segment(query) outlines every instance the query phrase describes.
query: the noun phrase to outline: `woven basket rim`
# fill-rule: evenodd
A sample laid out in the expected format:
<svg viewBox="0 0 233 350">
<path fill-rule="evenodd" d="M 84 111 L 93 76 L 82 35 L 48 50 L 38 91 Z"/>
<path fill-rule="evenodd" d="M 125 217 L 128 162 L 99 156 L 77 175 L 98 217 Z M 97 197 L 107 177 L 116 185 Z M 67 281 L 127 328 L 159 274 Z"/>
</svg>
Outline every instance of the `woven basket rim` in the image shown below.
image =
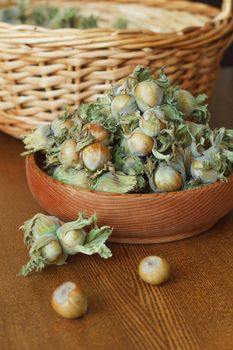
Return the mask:
<svg viewBox="0 0 233 350">
<path fill-rule="evenodd" d="M 30 45 L 37 45 L 59 43 L 62 47 L 63 43 L 67 43 L 78 38 L 80 42 L 84 40 L 88 40 L 90 45 L 100 40 L 110 40 L 113 42 L 117 42 L 122 49 L 129 49 L 133 48 L 129 45 L 124 46 L 123 42 L 128 39 L 135 40 L 140 40 L 140 43 L 147 42 L 147 46 L 143 45 L 140 47 L 145 49 L 160 45 L 161 47 L 170 45 L 177 47 L 192 43 L 195 47 L 205 44 L 203 40 L 215 41 L 220 37 L 222 37 L 222 32 L 228 33 L 232 33 L 231 37 L 233 40 L 233 17 L 217 22 L 207 22 L 204 26 L 187 27 L 178 32 L 164 33 L 160 33 L 147 30 L 133 30 L 135 29 L 118 30 L 109 28 L 79 29 L 74 28 L 58 29 L 50 29 L 26 25 L 22 26 L 13 25 L 13 26 L 0 22 L 0 41 L 4 46 L 4 43 L 11 46 L 15 44 Z M 91 49 L 93 48 L 85 45 L 82 49 Z"/>
<path fill-rule="evenodd" d="M 210 20 L 205 25 L 186 28 L 182 30 L 165 33 L 142 29 L 136 29 L 119 30 L 108 28 L 101 28 L 85 30 L 68 28 L 56 30 L 25 25 L 13 25 L 6 23 L 0 23 L 0 84 L 3 88 L 0 92 L 0 129 L 20 139 L 36 126 L 53 120 L 62 110 L 62 106 L 67 105 L 71 108 L 84 102 L 90 102 L 102 95 L 105 91 L 109 89 L 111 84 L 131 73 L 133 68 L 138 64 L 145 65 L 151 68 L 153 72 L 163 66 L 167 67 L 167 72 L 171 80 L 196 94 L 203 93 L 211 95 L 214 83 L 223 53 L 233 40 L 233 22 L 231 14 L 232 0 L 222 0 L 222 10 L 218 10 L 218 14 L 209 13 Z M 157 2 L 171 5 L 173 0 L 143 0 L 144 4 Z M 132 3 L 140 0 L 118 0 L 118 3 Z M 176 0 L 180 5 L 187 1 Z"/>
<path fill-rule="evenodd" d="M 190 6 L 197 9 L 201 7 L 211 10 L 211 12 L 215 11 L 216 16 L 212 16 L 207 13 L 204 15 L 210 19 L 204 26 L 187 27 L 177 32 L 177 31 L 166 33 L 159 32 L 155 32 L 149 29 L 117 29 L 106 27 L 85 29 L 73 28 L 65 28 L 53 29 L 45 27 L 26 24 L 13 24 L 5 22 L 0 22 L 0 30 L 12 32 L 26 32 L 35 34 L 39 34 L 43 36 L 47 36 L 52 34 L 54 36 L 61 36 L 61 31 L 63 34 L 63 39 L 67 36 L 84 33 L 89 34 L 93 33 L 98 34 L 104 33 L 115 34 L 132 34 L 130 35 L 144 34 L 156 37 L 158 36 L 163 37 L 168 37 L 180 35 L 184 35 L 191 30 L 198 30 L 202 31 L 205 27 L 210 25 L 210 23 L 219 21 L 232 19 L 232 14 L 228 10 L 225 16 L 220 16 L 218 20 L 218 15 L 221 15 L 223 10 L 212 5 L 199 2 L 194 2 L 193 1 L 191 5 L 188 1 L 182 0 L 183 1 L 177 0 L 179 1 L 174 1 L 173 9 L 176 10 L 177 3 L 181 3 L 181 2 L 187 6 L 187 9 L 178 10 L 187 12 L 194 13 L 193 11 L 188 11 L 188 4 Z M 150 0 L 148 4 L 144 0 L 143 5 L 148 7 L 153 6 L 152 2 L 156 3 L 169 2 L 169 0 Z M 110 2 L 122 5 L 127 4 L 122 0 L 114 0 Z M 129 5 L 131 4 L 142 5 L 142 3 L 136 2 L 129 1 Z M 97 2 L 102 3 L 106 3 L 111 1 L 98 0 Z M 223 0 L 223 2 L 230 3 L 233 1 L 231 0 Z M 87 0 L 87 2 L 91 3 L 95 0 Z M 77 1 L 77 5 L 81 0 Z M 201 12 L 196 11 L 197 14 Z"/>
</svg>

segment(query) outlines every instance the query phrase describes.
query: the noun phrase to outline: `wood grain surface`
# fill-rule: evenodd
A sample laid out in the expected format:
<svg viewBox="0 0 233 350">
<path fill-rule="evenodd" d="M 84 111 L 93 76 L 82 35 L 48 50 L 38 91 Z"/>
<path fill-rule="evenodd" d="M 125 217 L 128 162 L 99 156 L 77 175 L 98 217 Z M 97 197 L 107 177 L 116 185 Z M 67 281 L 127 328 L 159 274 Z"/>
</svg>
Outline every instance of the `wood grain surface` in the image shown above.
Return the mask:
<svg viewBox="0 0 233 350">
<path fill-rule="evenodd" d="M 22 241 L 22 234 L 18 229 L 25 220 L 41 210 L 32 197 L 26 183 L 24 159 L 18 155 L 23 150 L 21 142 L 5 135 L 0 135 L 0 262 L 0 350 L 62 350 L 66 349 L 87 350 L 202 350 L 231 350 L 233 342 L 233 300 L 232 296 L 233 278 L 233 211 L 206 233 L 183 241 L 153 245 L 131 245 L 109 244 L 113 252 L 113 258 L 106 261 L 96 256 L 89 257 L 82 255 L 71 257 L 64 267 L 51 266 L 39 274 L 35 273 L 26 278 L 16 276 L 18 271 L 27 258 L 27 253 Z M 79 320 L 70 321 L 61 318 L 55 314 L 50 306 L 50 298 L 53 291 L 59 284 L 68 280 L 79 280 L 87 292 L 89 299 L 89 310 L 86 316 Z M 147 285 L 139 279 L 137 272 L 138 263 L 144 256 L 155 254 L 166 257 L 171 264 L 172 272 L 170 280 L 159 288 Z M 223 73 L 218 86 L 218 95 L 212 100 L 213 124 L 233 127 L 232 111 L 233 107 L 233 91 L 232 87 L 233 71 L 229 70 Z"/>
</svg>

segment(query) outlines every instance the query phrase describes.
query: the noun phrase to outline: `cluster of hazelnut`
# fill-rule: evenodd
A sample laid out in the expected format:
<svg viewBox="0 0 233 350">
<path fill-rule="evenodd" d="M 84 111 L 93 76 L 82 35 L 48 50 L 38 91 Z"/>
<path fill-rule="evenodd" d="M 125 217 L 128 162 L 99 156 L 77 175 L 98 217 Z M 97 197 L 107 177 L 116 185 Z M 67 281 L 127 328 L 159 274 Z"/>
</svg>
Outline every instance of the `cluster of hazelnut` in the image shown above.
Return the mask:
<svg viewBox="0 0 233 350">
<path fill-rule="evenodd" d="M 154 78 L 146 68 L 139 66 L 134 70 L 133 74 L 126 78 L 121 80 L 114 85 L 108 95 L 92 103 L 83 104 L 72 113 L 67 111 L 49 125 L 41 126 L 31 134 L 26 136 L 24 140 L 27 153 L 41 151 L 45 153 L 45 166 L 48 173 L 58 180 L 71 185 L 99 191 L 118 193 L 130 193 L 137 192 L 148 193 L 169 192 L 192 188 L 225 179 L 232 172 L 233 154 L 233 131 L 223 128 L 212 130 L 208 124 L 210 114 L 205 103 L 206 95 L 200 95 L 195 97 L 188 91 L 172 86 L 163 71 L 158 79 Z"/>
</svg>

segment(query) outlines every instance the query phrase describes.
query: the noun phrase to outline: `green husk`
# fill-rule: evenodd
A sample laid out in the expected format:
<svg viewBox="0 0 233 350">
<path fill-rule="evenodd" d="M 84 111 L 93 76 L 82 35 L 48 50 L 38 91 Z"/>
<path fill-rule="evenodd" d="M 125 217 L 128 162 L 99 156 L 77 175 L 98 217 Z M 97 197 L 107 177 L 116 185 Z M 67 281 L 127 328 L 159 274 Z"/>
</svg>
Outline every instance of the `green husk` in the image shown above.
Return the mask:
<svg viewBox="0 0 233 350">
<path fill-rule="evenodd" d="M 80 17 L 78 21 L 76 23 L 76 28 L 85 29 L 94 28 L 98 28 L 98 19 L 93 15 L 89 15 L 91 16 L 83 17 L 85 16 Z"/>
<path fill-rule="evenodd" d="M 42 248 L 52 241 L 58 241 L 56 234 L 47 234 L 42 237 L 34 242 L 31 247 L 29 251 L 29 258 L 30 258 L 26 265 L 24 265 L 21 269 L 19 273 L 19 275 L 26 276 L 31 272 L 34 270 L 38 272 L 41 272 L 46 266 L 47 265 L 51 265 L 52 263 L 48 262 L 42 255 Z M 53 263 L 53 264 L 58 265 L 64 265 L 68 256 L 67 254 L 63 253 L 57 261 Z"/>
<path fill-rule="evenodd" d="M 53 19 L 56 19 L 57 16 L 58 17 L 60 17 L 59 10 L 59 9 L 55 7 L 51 7 L 47 5 L 41 5 L 34 7 L 31 14 L 28 19 L 28 23 L 29 22 L 34 25 L 43 26 L 48 27 L 57 28 L 57 26 L 53 25 Z M 66 15 L 67 14 L 64 14 L 64 18 Z M 60 18 L 57 18 L 57 21 L 58 19 Z"/>
<path fill-rule="evenodd" d="M 144 166 L 143 161 L 139 158 L 141 157 L 130 155 L 126 155 L 123 147 L 119 146 L 115 148 L 113 157 L 114 161 L 115 170 L 122 171 L 124 174 L 133 176 L 136 175 L 143 175 L 144 171 Z"/>
<path fill-rule="evenodd" d="M 137 80 L 137 82 L 145 81 L 146 80 L 153 79 L 153 77 L 149 68 L 145 67 L 141 65 L 138 65 L 134 70 L 132 76 L 133 78 Z"/>
<path fill-rule="evenodd" d="M 203 186 L 203 185 L 200 180 L 201 179 L 193 179 L 185 183 L 184 188 L 183 186 L 183 190 L 190 190 L 199 188 Z"/>
<path fill-rule="evenodd" d="M 92 142 L 93 144 L 94 139 L 90 133 L 86 133 L 86 135 L 85 136 L 80 138 L 80 141 L 78 141 L 76 150 L 78 151 L 76 152 L 79 152 L 87 146 L 91 144 Z"/>
<path fill-rule="evenodd" d="M 159 192 L 155 185 L 154 180 L 154 172 L 156 168 L 157 164 L 157 160 L 156 162 L 151 156 L 150 158 L 148 158 L 146 163 L 145 166 L 145 173 L 148 179 L 149 186 L 152 192 L 156 193 L 160 193 Z"/>
<path fill-rule="evenodd" d="M 218 156 L 217 154 L 211 156 L 202 156 L 196 159 L 197 161 L 202 162 L 200 166 L 193 170 L 191 165 L 191 174 L 194 179 L 199 179 L 201 183 L 205 184 L 209 184 L 214 183 L 218 180 L 224 180 L 224 178 L 222 170 L 223 163 L 218 161 L 220 160 Z M 195 172 L 197 172 L 196 176 Z"/>
<path fill-rule="evenodd" d="M 158 135 L 165 126 L 168 127 L 168 123 L 165 119 L 165 114 L 161 109 L 159 106 L 158 107 L 150 109 L 143 113 L 143 115 L 139 122 L 139 126 L 140 128 L 147 136 L 154 137 L 158 136 Z"/>
<path fill-rule="evenodd" d="M 163 89 L 166 95 L 167 92 L 167 89 L 170 88 L 171 84 L 170 86 L 170 81 L 165 73 L 165 69 L 163 66 L 160 70 L 159 79 L 155 80 L 155 81 L 159 87 Z"/>
<path fill-rule="evenodd" d="M 78 219 L 72 222 L 69 222 L 62 225 L 56 217 L 44 215 L 40 213 L 35 215 L 32 219 L 26 221 L 21 228 L 24 232 L 24 242 L 29 250 L 29 261 L 20 270 L 19 275 L 26 276 L 34 270 L 40 272 L 48 265 L 61 265 L 65 264 L 69 254 L 72 255 L 79 253 L 90 255 L 97 253 L 103 258 L 107 259 L 112 256 L 110 249 L 105 245 L 106 241 L 112 233 L 112 229 L 109 226 L 97 227 L 97 217 L 95 214 L 88 218 L 82 213 L 80 213 Z M 85 237 L 84 236 L 83 244 L 77 244 L 71 247 L 66 244 L 64 240 L 66 234 L 73 230 L 82 230 Z M 58 256 L 55 255 L 55 261 L 50 259 L 50 261 L 43 256 L 43 248 L 53 241 L 57 242 L 58 252 Z M 95 226 L 87 233 L 83 228 L 87 229 L 91 225 Z"/>
<path fill-rule="evenodd" d="M 79 109 L 79 114 L 84 123 L 97 122 L 101 124 L 103 126 L 108 130 L 113 133 L 117 131 L 118 120 L 112 115 L 111 110 L 111 99 L 107 97 L 106 98 L 98 99 L 97 102 L 88 104 L 82 104 Z"/>
<path fill-rule="evenodd" d="M 40 271 L 47 265 L 52 264 L 45 259 L 42 255 L 42 248 L 52 241 L 58 241 L 56 233 L 60 226 L 60 222 L 56 217 L 52 216 L 47 216 L 38 212 L 32 219 L 27 220 L 21 228 L 24 232 L 24 242 L 27 248 L 29 248 L 29 259 L 28 263 L 21 268 L 19 274 L 25 276 L 29 274 L 32 270 Z M 66 254 L 62 254 L 58 261 L 54 262 L 54 264 L 60 265 L 65 263 L 67 256 Z"/>
<path fill-rule="evenodd" d="M 233 129 L 225 129 L 225 136 L 231 140 L 232 142 L 233 140 Z"/>
<path fill-rule="evenodd" d="M 113 27 L 113 28 L 120 29 L 127 29 L 128 23 L 126 19 L 122 17 L 120 17 L 114 22 Z"/>
<path fill-rule="evenodd" d="M 225 180 L 225 176 L 228 172 L 229 166 L 229 162 L 233 162 L 233 152 L 224 148 L 222 150 L 221 147 L 225 133 L 225 128 L 221 128 L 215 130 L 211 132 L 209 136 L 209 140 L 212 146 L 202 152 L 202 158 L 204 161 L 204 169 L 211 169 L 215 170 L 218 174 L 218 178 L 221 180 Z"/>
<path fill-rule="evenodd" d="M 89 218 L 86 217 L 82 214 L 80 214 L 78 219 L 72 222 L 66 223 L 59 228 L 57 232 L 58 237 L 65 253 L 73 255 L 79 253 L 90 255 L 97 253 L 103 258 L 107 259 L 112 256 L 112 254 L 105 244 L 106 240 L 108 239 L 112 232 L 111 228 L 107 226 L 98 228 L 96 224 L 97 219 L 96 214 Z M 81 230 L 92 224 L 95 224 L 95 227 L 88 233 L 86 235 L 83 245 L 78 244 L 72 247 L 65 245 L 64 238 L 67 233 L 72 230 Z"/>
<path fill-rule="evenodd" d="M 139 175 L 138 177 L 137 175 L 137 186 L 138 192 L 140 192 L 146 189 L 146 185 L 147 185 L 145 178 L 143 176 Z"/>
<path fill-rule="evenodd" d="M 131 156 L 133 155 L 126 156 L 122 147 L 117 147 L 114 153 L 114 164 L 117 170 L 122 172 L 127 175 L 133 176 L 137 176 L 137 186 L 140 191 L 146 187 L 145 179 L 140 175 L 144 175 L 144 165 L 142 160 L 137 156 Z"/>
<path fill-rule="evenodd" d="M 208 98 L 209 97 L 205 94 L 201 94 L 197 95 L 195 99 L 196 101 L 196 105 L 199 106 L 203 104 Z"/>
<path fill-rule="evenodd" d="M 18 0 L 16 6 L 11 6 L 0 10 L 0 21 L 2 22 L 6 22 L 10 23 L 15 24 L 25 23 L 27 19 L 28 15 L 27 7 L 28 9 L 29 1 L 27 0 Z"/>
<path fill-rule="evenodd" d="M 100 228 L 96 227 L 91 230 L 88 234 L 84 245 L 79 247 L 78 252 L 85 254 L 90 255 L 97 253 L 103 258 L 106 259 L 111 258 L 112 254 L 111 250 L 104 244 L 111 234 L 112 230 L 109 226 L 105 226 Z"/>
<path fill-rule="evenodd" d="M 187 178 L 186 170 L 185 165 L 185 155 L 183 149 L 184 148 L 179 147 L 174 154 L 174 155 L 171 161 L 168 162 L 168 166 L 169 165 L 179 172 L 181 174 L 183 181 L 184 184 Z"/>
<path fill-rule="evenodd" d="M 204 123 L 208 123 L 210 119 L 210 113 L 208 109 L 208 105 L 203 105 L 205 106 L 197 106 L 194 110 L 190 115 L 191 118 L 192 116 L 193 121 L 204 124 Z"/>
<path fill-rule="evenodd" d="M 26 221 L 25 222 L 20 228 L 24 231 L 24 243 L 27 247 L 31 247 L 35 241 L 42 237 L 46 236 L 55 235 L 57 230 L 60 226 L 60 222 L 59 221 L 56 217 L 52 216 L 48 216 L 40 213 L 38 213 L 30 219 Z"/>
<path fill-rule="evenodd" d="M 174 154 L 174 150 L 176 149 L 177 142 L 175 137 L 174 130 L 170 129 L 163 129 L 160 133 L 156 139 L 154 143 L 154 147 L 152 150 L 152 152 L 154 156 L 157 160 L 163 160 L 167 161 L 171 160 Z"/>
<path fill-rule="evenodd" d="M 160 152 L 155 148 L 153 148 L 152 152 L 154 156 L 157 160 L 163 160 L 168 161 L 172 159 L 172 155 L 170 154 L 165 154 L 161 152 Z"/>
<path fill-rule="evenodd" d="M 84 188 L 89 188 L 90 186 L 91 181 L 88 177 L 86 170 L 82 169 L 83 170 L 78 170 L 72 167 L 68 168 L 62 166 L 58 166 L 55 170 L 53 174 L 53 177 L 58 180 L 66 184 Z"/>
<path fill-rule="evenodd" d="M 48 148 L 47 153 L 46 151 L 45 168 L 47 169 L 52 166 L 55 167 L 59 165 L 60 165 L 60 161 L 59 157 L 60 151 L 60 145 L 56 145 L 56 144 Z"/>
<path fill-rule="evenodd" d="M 136 176 L 129 176 L 119 172 L 113 173 L 108 172 L 104 174 L 103 174 L 97 181 L 93 188 L 96 191 L 106 192 L 117 193 L 122 194 L 130 192 L 137 189 L 137 180 Z"/>
<path fill-rule="evenodd" d="M 137 112 L 132 114 L 131 113 L 126 115 L 122 115 L 119 121 L 119 125 L 120 125 L 122 130 L 124 134 L 129 134 L 139 126 L 140 115 L 141 114 Z"/>
<path fill-rule="evenodd" d="M 123 160 L 122 169 L 121 169 L 125 174 L 130 175 L 142 175 L 144 172 L 144 165 L 142 161 L 139 157 L 135 156 L 130 156 L 128 157 L 127 157 Z"/>
<path fill-rule="evenodd" d="M 210 136 L 211 132 L 209 126 L 204 124 L 190 123 L 188 124 L 187 125 L 187 132 L 191 138 L 191 141 L 190 146 L 192 154 L 194 158 L 197 158 L 201 156 L 203 151 L 204 151 L 204 144 L 207 140 L 210 144 Z M 188 147 L 188 144 L 184 145 Z"/>
<path fill-rule="evenodd" d="M 66 114 L 63 115 L 63 116 L 54 120 L 51 124 L 51 129 L 55 138 L 61 143 L 65 140 L 69 133 L 69 131 L 67 127 L 66 127 L 64 123 L 68 120 L 71 119 L 66 117 Z"/>
<path fill-rule="evenodd" d="M 33 153 L 39 151 L 47 151 L 49 148 L 54 142 L 50 125 L 41 125 L 31 133 L 27 135 L 23 138 L 23 141 L 25 146 L 26 152 L 22 153 L 22 155 L 25 155 Z"/>
<path fill-rule="evenodd" d="M 165 104 L 161 106 L 161 110 L 164 112 L 166 120 L 173 122 L 182 122 L 184 118 L 182 113 L 176 108 L 176 106 L 171 103 L 168 102 L 165 106 Z"/>
<path fill-rule="evenodd" d="M 228 160 L 229 161 L 232 163 L 233 163 L 233 151 L 227 150 L 223 150 L 223 152 L 222 152 L 225 157 L 226 155 L 226 157 Z"/>
<path fill-rule="evenodd" d="M 98 26 L 97 18 L 94 15 L 86 16 L 81 15 L 79 10 L 75 7 L 65 6 L 59 7 L 51 6 L 47 4 L 39 5 L 35 6 L 31 11 L 30 8 L 30 0 L 18 0 L 15 6 L 10 7 L 0 11 L 0 17 L 1 21 L 9 22 L 13 24 L 20 24 L 20 23 L 46 27 L 54 29 L 65 28 L 81 28 L 79 29 L 97 28 Z"/>
<path fill-rule="evenodd" d="M 40 252 L 34 252 L 33 256 L 29 258 L 31 259 L 23 266 L 22 267 L 19 272 L 19 275 L 22 276 L 26 277 L 29 273 L 35 270 L 36 272 L 40 272 L 45 268 L 46 264 L 45 260 L 47 260 L 41 256 Z"/>
</svg>

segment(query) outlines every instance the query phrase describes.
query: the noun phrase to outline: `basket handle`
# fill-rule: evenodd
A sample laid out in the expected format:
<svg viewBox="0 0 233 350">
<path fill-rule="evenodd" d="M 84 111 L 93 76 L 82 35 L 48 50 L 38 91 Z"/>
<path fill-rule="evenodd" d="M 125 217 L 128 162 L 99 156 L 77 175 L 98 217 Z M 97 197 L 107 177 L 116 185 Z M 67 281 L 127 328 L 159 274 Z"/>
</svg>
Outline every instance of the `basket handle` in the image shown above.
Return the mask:
<svg viewBox="0 0 233 350">
<path fill-rule="evenodd" d="M 215 17 L 214 21 L 217 21 L 222 20 L 228 18 L 232 16 L 233 4 L 233 0 L 223 0 L 222 5 L 222 9 L 220 13 Z"/>
</svg>

